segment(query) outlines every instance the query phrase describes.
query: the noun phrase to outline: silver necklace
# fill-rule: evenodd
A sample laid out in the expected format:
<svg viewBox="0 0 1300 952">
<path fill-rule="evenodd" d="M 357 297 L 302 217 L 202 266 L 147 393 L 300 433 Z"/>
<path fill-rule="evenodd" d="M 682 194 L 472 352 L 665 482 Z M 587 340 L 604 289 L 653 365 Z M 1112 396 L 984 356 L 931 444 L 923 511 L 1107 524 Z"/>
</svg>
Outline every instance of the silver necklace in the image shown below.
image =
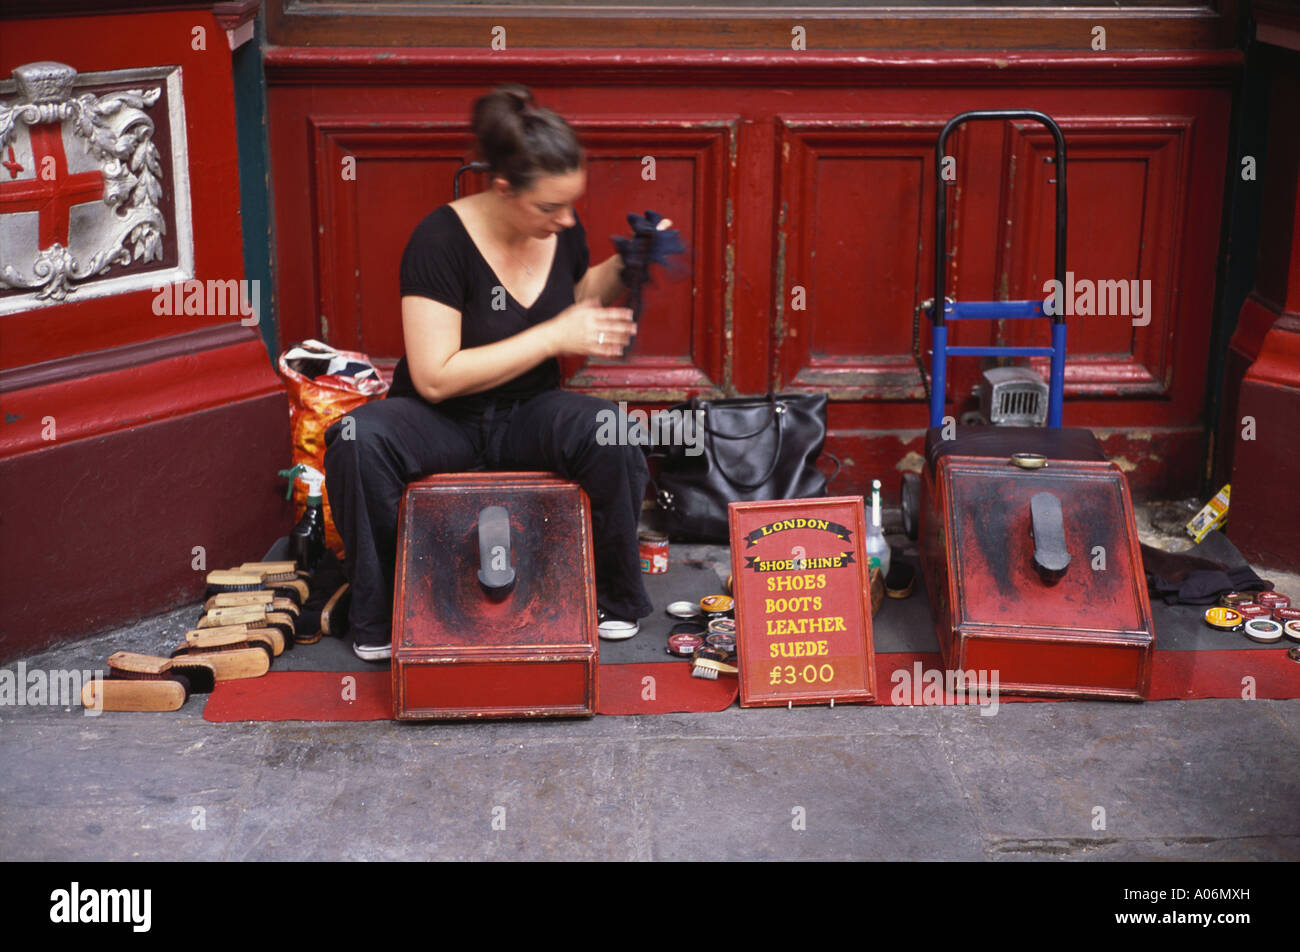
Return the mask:
<svg viewBox="0 0 1300 952">
<path fill-rule="evenodd" d="M 525 268 L 527 274 L 531 276 L 533 273 L 533 269 L 530 267 L 511 252 L 507 248 L 507 253 Z"/>
</svg>

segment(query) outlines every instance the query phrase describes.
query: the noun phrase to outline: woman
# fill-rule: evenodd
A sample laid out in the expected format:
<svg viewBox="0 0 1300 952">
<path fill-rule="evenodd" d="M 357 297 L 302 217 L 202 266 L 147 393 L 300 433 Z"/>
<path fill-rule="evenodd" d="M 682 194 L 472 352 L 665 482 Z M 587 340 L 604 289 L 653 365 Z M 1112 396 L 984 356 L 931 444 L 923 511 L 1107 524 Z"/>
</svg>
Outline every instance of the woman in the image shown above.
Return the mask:
<svg viewBox="0 0 1300 952">
<path fill-rule="evenodd" d="M 608 307 L 624 291 L 618 255 L 591 269 L 584 231 L 571 204 L 586 191 L 585 158 L 571 127 L 555 112 L 535 107 L 527 88 L 508 84 L 479 99 L 474 105 L 473 128 L 491 177 L 490 189 L 437 208 L 415 228 L 401 261 L 402 320 L 406 355 L 396 367 L 388 398 L 353 410 L 352 440 L 341 438 L 342 420 L 326 432 L 326 485 L 336 524 L 346 548 L 346 570 L 351 586 L 349 625 L 356 654 L 366 661 L 389 659 L 398 509 L 407 483 L 428 474 L 478 468 L 552 471 L 579 483 L 590 496 L 601 638 L 622 639 L 637 634 L 637 620 L 652 611 L 640 574 L 636 525 L 649 473 L 639 447 L 597 444 L 597 414 L 614 406 L 606 400 L 560 390 L 559 356 L 620 357 L 636 330 L 629 309 Z"/>
</svg>

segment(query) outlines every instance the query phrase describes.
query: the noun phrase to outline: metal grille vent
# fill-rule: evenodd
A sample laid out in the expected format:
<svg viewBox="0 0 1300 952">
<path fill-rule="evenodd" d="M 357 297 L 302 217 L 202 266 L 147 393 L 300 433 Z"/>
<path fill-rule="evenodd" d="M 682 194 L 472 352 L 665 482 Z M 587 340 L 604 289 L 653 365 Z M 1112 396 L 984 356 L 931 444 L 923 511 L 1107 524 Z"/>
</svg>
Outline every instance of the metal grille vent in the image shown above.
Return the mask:
<svg viewBox="0 0 1300 952">
<path fill-rule="evenodd" d="M 1048 385 L 1036 372 L 1026 367 L 1004 367 L 985 370 L 979 387 L 980 409 L 983 418 L 993 425 L 1041 426 L 1046 422 L 1048 398 Z"/>
</svg>

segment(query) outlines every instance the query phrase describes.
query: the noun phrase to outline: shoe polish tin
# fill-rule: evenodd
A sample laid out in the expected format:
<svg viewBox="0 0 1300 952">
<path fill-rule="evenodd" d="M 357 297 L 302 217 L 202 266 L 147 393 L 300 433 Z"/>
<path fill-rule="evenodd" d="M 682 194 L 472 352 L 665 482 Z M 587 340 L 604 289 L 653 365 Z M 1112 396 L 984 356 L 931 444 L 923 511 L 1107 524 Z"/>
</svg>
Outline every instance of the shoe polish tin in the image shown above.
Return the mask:
<svg viewBox="0 0 1300 952">
<path fill-rule="evenodd" d="M 1281 640 L 1283 633 L 1283 626 L 1277 622 L 1267 618 L 1256 618 L 1245 621 L 1245 633 L 1247 637 L 1256 642 L 1272 644 Z"/>
<path fill-rule="evenodd" d="M 703 597 L 699 605 L 700 609 L 709 617 L 725 615 L 734 609 L 734 601 L 730 596 L 719 594 Z"/>
<path fill-rule="evenodd" d="M 714 617 L 709 620 L 707 628 L 709 633 L 714 634 L 727 634 L 734 637 L 736 633 L 736 623 L 733 618 L 725 617 Z"/>
<path fill-rule="evenodd" d="M 678 632 L 669 636 L 666 650 L 670 654 L 678 657 L 689 658 L 693 656 L 695 652 L 705 644 L 704 638 L 698 634 L 690 632 Z"/>
<path fill-rule="evenodd" d="M 1243 617 L 1239 610 L 1219 606 L 1215 606 L 1205 611 L 1204 620 L 1207 625 L 1218 630 L 1227 631 L 1233 631 L 1239 629 L 1243 623 Z"/>
<path fill-rule="evenodd" d="M 1290 607 L 1291 601 L 1288 595 L 1271 591 L 1269 592 L 1262 592 L 1257 595 L 1255 599 L 1256 603 L 1271 610 L 1278 607 Z"/>
<path fill-rule="evenodd" d="M 695 602 L 689 601 L 675 601 L 666 606 L 666 613 L 673 617 L 685 620 L 699 619 L 701 616 L 701 611 Z"/>
</svg>

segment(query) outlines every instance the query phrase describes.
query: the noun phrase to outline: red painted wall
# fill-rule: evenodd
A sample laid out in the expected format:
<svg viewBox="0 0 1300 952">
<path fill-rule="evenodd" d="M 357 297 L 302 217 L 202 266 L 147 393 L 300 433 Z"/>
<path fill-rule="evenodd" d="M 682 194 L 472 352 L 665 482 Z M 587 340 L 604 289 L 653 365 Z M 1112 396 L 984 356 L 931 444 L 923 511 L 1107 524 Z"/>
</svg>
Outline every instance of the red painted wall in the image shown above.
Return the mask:
<svg viewBox="0 0 1300 952">
<path fill-rule="evenodd" d="M 144 290 L 60 304 L 0 317 L 0 661 L 171 608 L 197 597 L 205 586 L 195 547 L 209 569 L 260 557 L 291 522 L 275 472 L 289 457 L 286 398 L 257 333 L 226 316 L 157 316 L 153 310 L 154 291 Z M 224 31 L 207 8 L 166 12 L 4 21 L 0 26 L 0 76 L 25 63 L 52 59 L 84 72 L 180 65 L 185 103 L 196 279 L 243 279 L 230 49 Z M 194 29 L 203 29 L 206 49 L 194 50 Z"/>
<path fill-rule="evenodd" d="M 0 76 L 7 78 L 15 66 L 42 60 L 63 62 L 82 72 L 180 64 L 187 109 L 186 133 L 189 151 L 196 277 L 242 278 L 244 270 L 239 235 L 238 177 L 229 50 L 224 31 L 208 11 L 193 10 L 134 16 L 127 15 L 6 21 L 0 27 Z M 130 293 L 2 317 L 4 345 L 0 350 L 0 369 L 28 365 L 61 357 L 180 333 L 228 321 L 219 317 L 160 318 L 152 313 L 152 290 Z M 206 51 L 192 50 L 192 29 L 205 29 Z"/>
</svg>

